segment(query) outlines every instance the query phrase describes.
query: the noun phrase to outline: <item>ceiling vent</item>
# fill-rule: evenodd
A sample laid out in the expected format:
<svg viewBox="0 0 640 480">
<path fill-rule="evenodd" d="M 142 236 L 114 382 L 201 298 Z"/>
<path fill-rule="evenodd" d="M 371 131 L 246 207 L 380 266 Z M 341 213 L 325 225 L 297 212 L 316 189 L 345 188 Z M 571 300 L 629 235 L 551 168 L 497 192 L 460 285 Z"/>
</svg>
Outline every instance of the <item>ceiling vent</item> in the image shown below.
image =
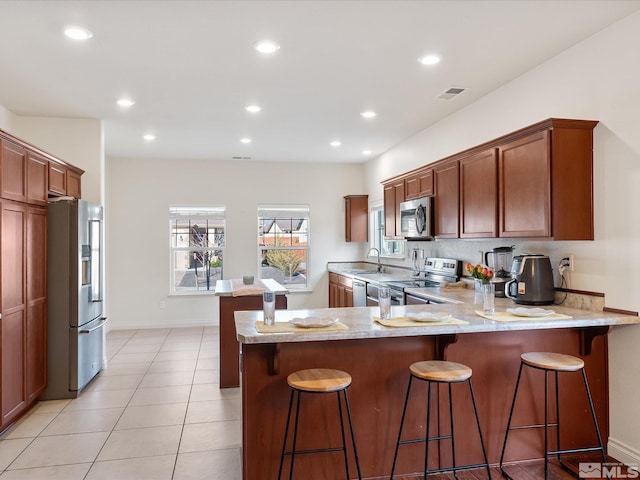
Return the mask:
<svg viewBox="0 0 640 480">
<path fill-rule="evenodd" d="M 449 100 L 454 98 L 461 94 L 467 90 L 467 88 L 457 87 L 451 87 L 436 97 L 436 98 L 440 99 Z"/>
<path fill-rule="evenodd" d="M 232 159 L 235 160 L 251 160 L 252 158 L 253 157 L 239 156 L 233 156 Z"/>
</svg>

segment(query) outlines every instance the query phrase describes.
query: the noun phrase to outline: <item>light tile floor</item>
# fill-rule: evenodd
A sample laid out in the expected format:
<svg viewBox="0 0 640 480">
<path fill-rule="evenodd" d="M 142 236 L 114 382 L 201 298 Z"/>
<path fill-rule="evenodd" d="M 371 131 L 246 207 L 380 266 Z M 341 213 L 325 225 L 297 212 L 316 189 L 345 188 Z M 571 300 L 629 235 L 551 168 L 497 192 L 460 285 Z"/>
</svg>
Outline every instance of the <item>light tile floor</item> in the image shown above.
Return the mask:
<svg viewBox="0 0 640 480">
<path fill-rule="evenodd" d="M 107 366 L 76 399 L 41 401 L 24 417 L 0 436 L 0 479 L 5 480 L 164 480 L 241 480 L 241 400 L 239 388 L 219 390 L 218 379 L 219 339 L 217 326 L 175 329 L 124 330 L 108 332 L 106 341 Z"/>
</svg>

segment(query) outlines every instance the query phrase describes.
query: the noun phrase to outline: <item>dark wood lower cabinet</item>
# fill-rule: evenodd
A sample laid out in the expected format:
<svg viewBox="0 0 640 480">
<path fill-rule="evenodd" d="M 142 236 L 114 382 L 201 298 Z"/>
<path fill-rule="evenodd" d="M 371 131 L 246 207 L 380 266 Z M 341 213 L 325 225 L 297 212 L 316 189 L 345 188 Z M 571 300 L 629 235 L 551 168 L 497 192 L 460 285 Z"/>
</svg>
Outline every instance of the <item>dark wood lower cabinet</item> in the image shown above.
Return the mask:
<svg viewBox="0 0 640 480">
<path fill-rule="evenodd" d="M 0 431 L 21 415 L 35 401 L 46 385 L 46 334 L 47 330 L 46 297 L 46 208 L 32 207 L 2 199 L 1 204 L 2 215 L 0 220 L 1 272 L 0 283 L 2 314 L 0 321 L 1 352 L 0 359 L 1 393 L 1 408 Z"/>
<path fill-rule="evenodd" d="M 412 362 L 437 358 L 439 336 L 426 336 L 270 344 L 243 344 L 242 386 L 243 422 L 243 479 L 250 480 L 277 477 L 290 393 L 286 379 L 292 371 L 308 368 L 335 368 L 348 372 L 354 381 L 348 391 L 363 478 L 389 477 L 409 375 L 409 366 Z M 595 336 L 590 355 L 581 355 L 581 329 L 550 329 L 546 330 L 461 334 L 446 349 L 444 359 L 466 364 L 473 369 L 473 382 L 484 439 L 490 463 L 498 463 L 522 352 L 530 351 L 552 351 L 580 356 L 584 361 L 603 441 L 607 443 L 609 432 L 608 413 L 607 336 Z M 560 394 L 562 422 L 561 442 L 563 448 L 594 445 L 595 439 L 581 376 L 575 373 L 560 373 Z M 297 448 L 304 449 L 341 445 L 337 401 L 329 395 L 307 395 L 302 401 Z M 465 384 L 453 385 L 457 462 L 469 464 L 480 462 L 482 458 L 468 391 Z M 513 423 L 541 422 L 544 408 L 544 372 L 526 369 L 522 383 Z M 344 465 L 341 452 L 295 456 L 295 471 L 306 479 L 344 478 Z M 510 462 L 541 458 L 543 449 L 542 430 L 519 430 L 511 433 L 505 460 Z M 408 438 L 424 433 L 426 389 L 424 382 L 416 382 L 412 389 L 405 430 Z M 396 469 L 399 478 L 421 471 L 425 444 L 401 446 Z M 433 417 L 432 432 L 448 433 L 448 413 L 446 388 L 432 393 L 437 406 Z M 441 451 L 434 445 L 430 465 L 434 467 L 439 457 L 444 465 L 451 465 L 449 443 L 444 442 Z M 278 370 L 269 374 L 268 365 L 278 365 Z M 355 471 L 355 464 L 349 452 L 350 470 Z"/>
<path fill-rule="evenodd" d="M 240 384 L 240 347 L 236 337 L 235 319 L 234 316 L 235 311 L 259 310 L 263 310 L 263 301 L 261 295 L 249 295 L 245 296 L 220 296 L 219 314 L 220 322 L 220 388 L 238 387 Z M 276 309 L 287 309 L 287 297 L 284 295 L 276 295 Z"/>
</svg>

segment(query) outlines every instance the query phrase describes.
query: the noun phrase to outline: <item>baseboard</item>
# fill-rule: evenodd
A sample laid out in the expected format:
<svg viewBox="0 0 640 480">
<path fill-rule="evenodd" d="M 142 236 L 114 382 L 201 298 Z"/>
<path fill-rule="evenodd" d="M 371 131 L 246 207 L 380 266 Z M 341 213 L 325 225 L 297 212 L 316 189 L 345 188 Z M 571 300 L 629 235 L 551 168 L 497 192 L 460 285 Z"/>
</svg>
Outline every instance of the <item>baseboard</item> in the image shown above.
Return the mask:
<svg viewBox="0 0 640 480">
<path fill-rule="evenodd" d="M 178 321 L 168 321 L 151 322 L 147 321 L 141 322 L 127 322 L 115 324 L 111 322 L 107 322 L 107 331 L 116 330 L 123 330 L 138 329 L 142 330 L 146 329 L 163 328 L 177 328 L 200 327 L 205 327 L 218 326 L 218 324 L 209 320 Z"/>
<path fill-rule="evenodd" d="M 607 446 L 607 451 L 608 455 L 627 465 L 640 465 L 640 451 L 629 446 L 615 439 L 610 437 Z"/>
</svg>

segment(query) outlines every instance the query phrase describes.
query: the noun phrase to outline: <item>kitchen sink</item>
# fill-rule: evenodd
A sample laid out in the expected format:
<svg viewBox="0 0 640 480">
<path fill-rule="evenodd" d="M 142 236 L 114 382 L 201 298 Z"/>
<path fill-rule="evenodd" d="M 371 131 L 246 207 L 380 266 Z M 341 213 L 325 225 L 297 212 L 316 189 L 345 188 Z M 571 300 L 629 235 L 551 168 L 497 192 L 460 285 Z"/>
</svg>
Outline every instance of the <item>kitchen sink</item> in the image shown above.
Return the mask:
<svg viewBox="0 0 640 480">
<path fill-rule="evenodd" d="M 353 269 L 349 270 L 345 270 L 345 273 L 350 274 L 356 275 L 360 275 L 377 274 L 377 270 L 373 270 L 367 269 L 368 270 L 362 269 Z"/>
</svg>

